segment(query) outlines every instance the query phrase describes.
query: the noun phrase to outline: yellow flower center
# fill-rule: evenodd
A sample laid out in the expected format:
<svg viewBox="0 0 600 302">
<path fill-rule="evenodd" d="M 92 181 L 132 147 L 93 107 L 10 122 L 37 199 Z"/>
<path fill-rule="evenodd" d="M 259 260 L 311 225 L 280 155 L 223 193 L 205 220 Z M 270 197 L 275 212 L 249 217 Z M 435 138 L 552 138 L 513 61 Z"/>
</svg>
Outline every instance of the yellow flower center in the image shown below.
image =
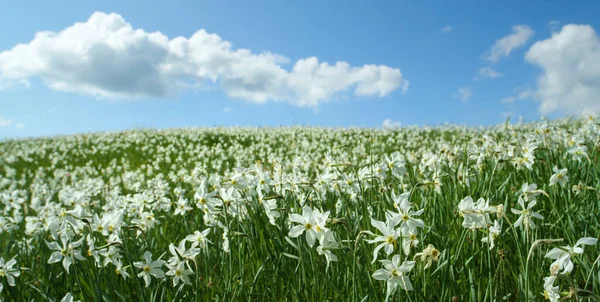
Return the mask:
<svg viewBox="0 0 600 302">
<path fill-rule="evenodd" d="M 150 266 L 146 265 L 147 266 L 144 266 L 143 270 L 145 273 L 149 273 L 151 270 Z"/>
</svg>

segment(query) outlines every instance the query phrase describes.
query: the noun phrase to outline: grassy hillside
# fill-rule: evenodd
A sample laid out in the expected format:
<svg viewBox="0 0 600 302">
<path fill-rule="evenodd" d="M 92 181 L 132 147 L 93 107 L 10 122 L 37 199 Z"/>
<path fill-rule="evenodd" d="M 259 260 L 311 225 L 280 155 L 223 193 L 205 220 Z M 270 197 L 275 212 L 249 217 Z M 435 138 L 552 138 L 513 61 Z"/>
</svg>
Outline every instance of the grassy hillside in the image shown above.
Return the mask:
<svg viewBox="0 0 600 302">
<path fill-rule="evenodd" d="M 227 301 L 236 300 L 259 301 L 378 301 L 387 299 L 397 301 L 511 301 L 572 299 L 598 301 L 600 289 L 598 254 L 600 190 L 600 120 L 589 119 L 505 125 L 479 129 L 454 126 L 390 130 L 306 128 L 226 128 L 130 131 L 7 141 L 0 144 L 0 301 L 58 301 L 71 298 L 84 301 Z"/>
</svg>

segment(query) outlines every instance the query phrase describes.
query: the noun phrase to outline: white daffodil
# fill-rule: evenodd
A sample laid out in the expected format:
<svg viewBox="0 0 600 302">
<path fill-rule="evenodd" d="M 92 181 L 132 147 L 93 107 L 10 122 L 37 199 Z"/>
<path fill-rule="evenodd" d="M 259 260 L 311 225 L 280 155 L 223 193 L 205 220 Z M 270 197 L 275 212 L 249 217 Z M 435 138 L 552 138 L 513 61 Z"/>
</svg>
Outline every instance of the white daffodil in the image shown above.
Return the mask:
<svg viewBox="0 0 600 302">
<path fill-rule="evenodd" d="M 520 192 L 523 196 L 525 201 L 533 200 L 538 195 L 543 191 L 537 189 L 537 184 L 533 183 L 533 184 L 524 183 L 521 188 Z"/>
<path fill-rule="evenodd" d="M 143 254 L 145 262 L 133 262 L 134 266 L 143 270 L 136 276 L 143 278 L 147 288 L 151 282 L 151 276 L 152 276 L 158 279 L 162 279 L 165 278 L 165 275 L 161 268 L 165 263 L 165 261 L 159 259 L 155 261 L 152 260 L 152 253 L 148 251 Z"/>
<path fill-rule="evenodd" d="M 130 276 L 126 269 L 126 267 L 123 267 L 123 265 L 120 259 L 114 262 L 115 268 L 115 274 L 120 275 L 125 279 L 129 278 Z"/>
<path fill-rule="evenodd" d="M 414 258 L 420 257 L 421 261 L 426 263 L 424 269 L 428 269 L 432 264 L 433 262 L 437 262 L 439 259 L 439 254 L 440 256 L 439 250 L 438 250 L 431 244 L 429 244 L 422 252 L 418 253 L 415 254 Z"/>
<path fill-rule="evenodd" d="M 200 253 L 200 249 L 193 247 L 193 246 L 189 249 L 186 248 L 186 243 L 188 242 L 187 238 L 180 241 L 178 247 L 171 243 L 169 246 L 169 250 L 172 256 L 167 262 L 167 263 L 172 265 L 181 261 L 195 259 L 198 254 Z"/>
<path fill-rule="evenodd" d="M 217 193 L 216 191 L 211 192 L 207 192 L 203 186 L 197 190 L 194 196 L 194 200 L 196 201 L 196 207 L 202 210 L 206 213 L 208 212 L 210 213 L 214 212 L 216 208 L 222 206 L 222 201 L 216 197 Z"/>
<path fill-rule="evenodd" d="M 289 232 L 289 237 L 295 238 L 305 233 L 307 244 L 312 247 L 316 241 L 319 237 L 321 235 L 326 231 L 325 224 L 329 214 L 329 211 L 322 213 L 317 209 L 313 210 L 308 206 L 304 206 L 302 210 L 302 215 L 296 214 L 289 214 L 289 221 L 301 224 L 292 227 Z"/>
<path fill-rule="evenodd" d="M 563 187 L 568 183 L 569 177 L 567 176 L 568 170 L 567 168 L 559 169 L 555 166 L 553 169 L 554 174 L 551 176 L 550 180 L 549 185 L 552 186 L 558 183 Z"/>
<path fill-rule="evenodd" d="M 401 198 L 402 194 L 399 198 L 401 201 L 396 209 L 398 212 L 388 211 L 387 213 L 396 219 L 399 218 L 401 222 L 401 227 L 416 228 L 424 228 L 424 222 L 420 219 L 414 217 L 419 216 L 423 213 L 423 209 L 416 211 L 411 210 L 412 206 L 409 202 L 408 198 Z"/>
<path fill-rule="evenodd" d="M 371 240 L 365 240 L 369 243 L 373 243 L 382 242 L 377 246 L 376 246 L 373 252 L 373 264 L 377 259 L 378 253 L 380 249 L 385 248 L 386 255 L 390 255 L 394 250 L 395 246 L 397 243 L 397 239 L 401 234 L 395 229 L 396 225 L 400 222 L 401 218 L 399 215 L 394 217 L 388 216 L 388 219 L 384 222 L 373 219 L 371 219 L 371 225 L 381 232 L 382 235 L 380 235 Z M 375 235 L 370 232 L 367 233 Z"/>
<path fill-rule="evenodd" d="M 330 262 L 334 261 L 334 262 L 338 261 L 337 256 L 330 250 L 338 248 L 339 244 L 335 239 L 334 235 L 332 231 L 328 230 L 319 240 L 319 246 L 317 247 L 317 251 L 319 255 L 324 255 L 326 259 L 326 270 L 327 272 Z"/>
<path fill-rule="evenodd" d="M 379 269 L 372 275 L 374 279 L 383 281 L 387 281 L 387 290 L 386 299 L 394 292 L 398 285 L 403 289 L 407 291 L 413 290 L 412 284 L 410 280 L 406 274 L 410 272 L 414 266 L 416 262 L 414 261 L 404 261 L 400 264 L 401 255 L 394 255 L 391 260 L 379 260 L 384 265 L 384 269 Z"/>
<path fill-rule="evenodd" d="M 481 240 L 482 242 L 489 243 L 490 245 L 489 249 L 491 250 L 494 248 L 495 244 L 495 239 L 500 235 L 501 231 L 501 227 L 497 220 L 494 220 L 494 225 L 489 227 L 487 236 Z"/>
<path fill-rule="evenodd" d="M 458 203 L 459 214 L 463 217 L 462 227 L 471 229 L 482 228 L 486 228 L 491 223 L 491 219 L 489 217 L 489 213 L 497 213 L 497 208 L 489 205 L 489 201 L 488 201 L 483 198 L 481 198 L 475 203 L 472 198 L 473 197 L 467 196 Z"/>
<path fill-rule="evenodd" d="M 178 201 L 175 204 L 175 208 L 174 215 L 184 215 L 188 212 L 189 212 L 193 209 L 192 207 L 188 205 L 188 200 L 184 198 L 180 197 Z"/>
<path fill-rule="evenodd" d="M 559 301 L 560 297 L 559 290 L 559 286 L 554 286 L 555 276 L 544 277 L 544 287 L 543 285 L 544 290 L 542 294 L 542 295 L 546 300 L 550 300 L 551 302 L 555 302 Z"/>
<path fill-rule="evenodd" d="M 200 247 L 200 249 L 205 249 L 208 243 L 212 243 L 211 241 L 207 239 L 208 234 L 212 231 L 209 227 L 201 232 L 199 231 L 195 231 L 194 234 L 188 235 L 186 238 L 187 241 L 191 243 L 191 247 L 193 248 Z"/>
<path fill-rule="evenodd" d="M 15 285 L 15 277 L 19 277 L 21 273 L 19 269 L 14 267 L 17 263 L 17 262 L 14 258 L 10 260 L 7 263 L 1 256 L 0 258 L 0 293 L 2 292 L 3 288 L 2 279 L 6 277 L 7 283 L 8 281 L 9 286 L 14 287 Z"/>
<path fill-rule="evenodd" d="M 60 301 L 61 302 L 78 302 L 82 300 L 76 300 L 74 297 L 71 293 L 67 293 Z"/>
<path fill-rule="evenodd" d="M 171 276 L 173 279 L 173 286 L 175 287 L 181 281 L 185 285 L 191 285 L 189 278 L 189 276 L 194 274 L 192 270 L 187 266 L 187 261 L 182 261 L 175 263 L 167 264 L 167 268 L 169 269 L 166 273 L 167 276 Z"/>
<path fill-rule="evenodd" d="M 85 259 L 77 248 L 80 246 L 85 238 L 83 237 L 77 241 L 71 242 L 67 235 L 63 234 L 60 238 L 62 246 L 57 243 L 59 242 L 46 242 L 49 248 L 54 251 L 51 255 L 47 263 L 52 264 L 58 262 L 62 260 L 63 267 L 69 274 L 69 269 L 71 264 L 76 260 L 84 261 Z"/>
<path fill-rule="evenodd" d="M 259 202 L 263 207 L 267 216 L 269 219 L 269 223 L 273 225 L 276 225 L 275 220 L 276 218 L 280 217 L 280 213 L 274 209 L 278 208 L 277 207 L 277 203 L 276 199 L 273 199 L 265 200 L 263 195 L 261 191 L 257 191 L 258 199 Z"/>
<path fill-rule="evenodd" d="M 584 252 L 583 247 L 579 247 L 587 244 L 591 246 L 597 244 L 597 239 L 590 237 L 585 237 L 580 239 L 579 239 L 573 247 L 569 246 L 558 247 L 551 250 L 545 255 L 546 258 L 555 259 L 550 268 L 550 272 L 553 276 L 558 274 L 561 269 L 563 274 L 568 273 L 572 271 L 574 265 L 570 258 Z"/>
<path fill-rule="evenodd" d="M 522 198 L 519 195 L 518 204 L 521 206 L 522 210 L 518 210 L 511 207 L 511 212 L 520 216 L 516 222 L 514 223 L 514 227 L 519 227 L 523 224 L 527 231 L 529 228 L 533 229 L 537 228 L 532 218 L 540 219 L 540 220 L 545 218 L 538 213 L 533 211 L 532 208 L 537 204 L 537 200 L 531 200 L 526 207 Z"/>
<path fill-rule="evenodd" d="M 419 243 L 418 234 L 418 230 L 415 226 L 415 228 L 402 227 L 399 229 L 402 237 L 402 248 L 404 253 L 408 256 L 410 253 L 412 248 L 413 248 L 417 247 Z"/>
</svg>

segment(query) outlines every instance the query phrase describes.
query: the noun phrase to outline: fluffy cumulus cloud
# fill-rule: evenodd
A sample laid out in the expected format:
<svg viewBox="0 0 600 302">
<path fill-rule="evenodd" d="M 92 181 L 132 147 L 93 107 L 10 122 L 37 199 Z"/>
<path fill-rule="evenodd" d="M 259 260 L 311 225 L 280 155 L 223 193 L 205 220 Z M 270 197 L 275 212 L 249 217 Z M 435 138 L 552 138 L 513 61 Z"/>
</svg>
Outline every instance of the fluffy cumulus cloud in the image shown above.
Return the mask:
<svg viewBox="0 0 600 302">
<path fill-rule="evenodd" d="M 579 114 L 596 113 L 600 111 L 600 37 L 590 25 L 578 25 L 570 24 L 565 26 L 558 32 L 554 32 L 550 38 L 536 42 L 527 52 L 525 56 L 526 61 L 541 68 L 542 72 L 537 81 L 537 90 L 532 93 L 532 97 L 540 101 L 539 110 L 542 115 L 557 111 L 572 114 Z"/>
<path fill-rule="evenodd" d="M 190 37 L 180 37 L 170 38 L 159 32 L 148 33 L 142 29 L 135 29 L 119 15 L 96 12 L 85 22 L 75 24 L 59 32 L 38 32 L 30 43 L 17 45 L 11 49 L 0 53 L 0 85 L 7 86 L 35 77 L 41 78 L 51 89 L 87 94 L 110 99 L 124 99 L 154 97 L 162 97 L 181 89 L 216 85 L 231 97 L 259 103 L 270 101 L 287 102 L 297 106 L 316 107 L 319 103 L 329 101 L 342 92 L 358 96 L 381 97 L 386 96 L 396 90 L 406 91 L 408 84 L 399 69 L 381 65 L 352 66 L 345 62 L 327 63 L 311 57 L 298 60 L 289 71 L 283 66 L 290 63 L 287 57 L 270 53 L 254 53 L 247 49 L 234 49 L 231 43 L 214 34 L 199 30 Z"/>
<path fill-rule="evenodd" d="M 382 128 L 385 129 L 397 129 L 401 127 L 401 123 L 397 121 L 394 121 L 389 118 L 387 118 L 383 120 L 382 124 Z"/>
<path fill-rule="evenodd" d="M 507 56 L 514 50 L 526 44 L 529 40 L 535 33 L 533 29 L 526 25 L 516 25 L 512 27 L 512 33 L 496 41 L 489 51 L 484 58 L 492 62 L 498 62 L 502 58 Z"/>
</svg>

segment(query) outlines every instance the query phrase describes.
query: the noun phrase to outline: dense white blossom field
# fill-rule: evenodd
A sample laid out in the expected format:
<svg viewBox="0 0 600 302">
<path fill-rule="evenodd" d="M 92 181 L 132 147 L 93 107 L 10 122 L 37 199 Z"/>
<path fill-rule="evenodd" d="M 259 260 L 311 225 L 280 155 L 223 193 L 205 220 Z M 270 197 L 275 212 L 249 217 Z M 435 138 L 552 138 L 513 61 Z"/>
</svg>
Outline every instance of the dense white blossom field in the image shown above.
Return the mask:
<svg viewBox="0 0 600 302">
<path fill-rule="evenodd" d="M 454 126 L 401 128 L 396 130 L 303 128 L 228 128 L 130 131 L 5 141 L 0 144 L 0 301 L 281 301 L 503 301 L 545 300 L 599 301 L 600 286 L 598 237 L 600 229 L 600 119 L 587 118 L 476 128 Z"/>
</svg>

